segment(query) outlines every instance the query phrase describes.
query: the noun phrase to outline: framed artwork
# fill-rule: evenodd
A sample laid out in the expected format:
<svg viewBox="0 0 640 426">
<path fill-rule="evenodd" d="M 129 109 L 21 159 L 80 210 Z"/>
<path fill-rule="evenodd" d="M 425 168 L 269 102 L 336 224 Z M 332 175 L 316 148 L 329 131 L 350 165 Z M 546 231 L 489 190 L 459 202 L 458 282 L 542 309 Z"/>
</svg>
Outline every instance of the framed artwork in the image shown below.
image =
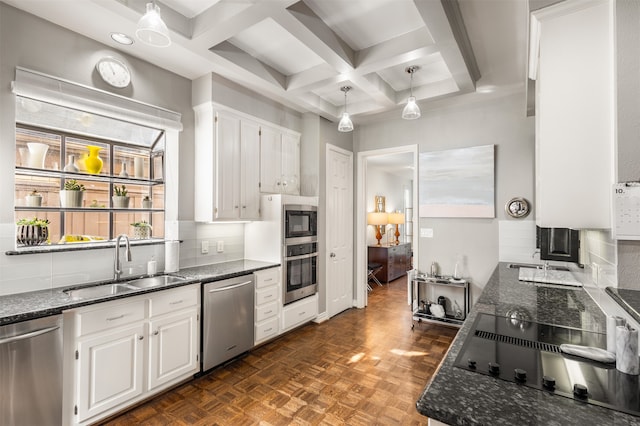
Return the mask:
<svg viewBox="0 0 640 426">
<path fill-rule="evenodd" d="M 467 148 L 421 153 L 419 157 L 420 176 L 419 187 L 419 217 L 452 217 L 495 218 L 495 180 L 494 145 L 486 145 Z"/>
</svg>

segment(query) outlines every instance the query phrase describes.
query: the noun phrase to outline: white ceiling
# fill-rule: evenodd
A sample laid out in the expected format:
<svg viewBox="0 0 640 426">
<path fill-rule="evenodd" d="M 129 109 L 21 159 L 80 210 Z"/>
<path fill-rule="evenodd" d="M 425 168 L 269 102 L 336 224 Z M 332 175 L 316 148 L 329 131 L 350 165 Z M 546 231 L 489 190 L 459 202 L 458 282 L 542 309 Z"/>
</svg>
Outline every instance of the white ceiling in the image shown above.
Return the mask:
<svg viewBox="0 0 640 426">
<path fill-rule="evenodd" d="M 518 89 L 524 90 L 525 81 L 527 0 L 308 0 L 157 0 L 171 33 L 172 45 L 167 48 L 149 47 L 137 41 L 132 46 L 121 46 L 110 39 L 110 32 L 122 32 L 134 37 L 135 27 L 145 8 L 145 0 L 1 0 L 6 3 L 191 79 L 213 72 L 301 112 L 312 112 L 337 122 L 344 107 L 344 96 L 339 87 L 347 85 L 354 87 L 348 94 L 348 109 L 356 122 L 377 113 L 401 110 L 409 95 L 410 79 L 404 68 L 417 64 L 422 68 L 414 74 L 413 93 L 423 109 L 436 100 L 472 93 L 477 96 L 490 92 Z"/>
</svg>

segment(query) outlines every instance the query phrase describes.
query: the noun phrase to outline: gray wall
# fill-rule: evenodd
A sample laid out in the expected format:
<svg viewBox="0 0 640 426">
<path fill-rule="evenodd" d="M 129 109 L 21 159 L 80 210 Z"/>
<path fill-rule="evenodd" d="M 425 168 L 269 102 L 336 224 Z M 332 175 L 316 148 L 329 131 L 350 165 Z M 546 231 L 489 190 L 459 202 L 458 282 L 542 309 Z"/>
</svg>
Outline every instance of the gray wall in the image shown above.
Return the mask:
<svg viewBox="0 0 640 426">
<path fill-rule="evenodd" d="M 640 145 L 638 138 L 640 123 L 640 31 L 638 24 L 640 20 L 640 3 L 636 0 L 618 0 L 616 4 L 616 12 L 617 76 L 617 182 L 640 181 Z M 620 287 L 640 289 L 640 241 L 618 241 L 618 282 Z"/>
<path fill-rule="evenodd" d="M 534 119 L 525 117 L 525 96 L 524 92 L 482 101 L 481 95 L 473 95 L 477 101 L 454 105 L 442 103 L 440 108 L 423 109 L 421 119 L 408 121 L 397 118 L 372 122 L 358 127 L 353 135 L 357 152 L 418 143 L 420 152 L 426 152 L 491 144 L 495 144 L 496 166 L 495 174 L 496 184 L 496 219 L 436 218 L 420 218 L 419 228 L 433 228 L 433 238 L 420 238 L 418 229 L 416 239 L 419 244 L 420 257 L 415 264 L 420 271 L 427 271 L 432 261 L 439 263 L 441 273 L 452 274 L 456 261 L 462 258 L 463 276 L 472 282 L 472 297 L 477 297 L 487 281 L 498 261 L 498 221 L 506 219 L 503 206 L 511 197 L 520 196 L 533 202 L 534 188 Z"/>
</svg>

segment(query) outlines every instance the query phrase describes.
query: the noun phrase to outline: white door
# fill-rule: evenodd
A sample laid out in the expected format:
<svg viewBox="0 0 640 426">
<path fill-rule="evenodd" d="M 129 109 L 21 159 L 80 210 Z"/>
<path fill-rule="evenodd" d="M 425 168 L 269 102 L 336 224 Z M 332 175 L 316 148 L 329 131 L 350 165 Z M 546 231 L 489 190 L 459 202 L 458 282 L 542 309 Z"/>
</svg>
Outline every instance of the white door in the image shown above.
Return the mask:
<svg viewBox="0 0 640 426">
<path fill-rule="evenodd" d="M 346 151 L 334 146 L 327 145 L 327 172 L 326 217 L 327 249 L 326 277 L 327 299 L 327 314 L 331 317 L 353 306 L 353 164 L 353 153 Z"/>
</svg>

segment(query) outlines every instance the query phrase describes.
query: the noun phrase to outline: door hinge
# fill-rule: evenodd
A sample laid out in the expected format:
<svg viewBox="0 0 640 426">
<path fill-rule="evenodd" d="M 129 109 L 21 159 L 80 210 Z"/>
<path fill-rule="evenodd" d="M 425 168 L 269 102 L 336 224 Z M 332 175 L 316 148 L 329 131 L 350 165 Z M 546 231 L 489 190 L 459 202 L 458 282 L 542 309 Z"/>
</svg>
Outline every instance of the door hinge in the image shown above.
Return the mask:
<svg viewBox="0 0 640 426">
<path fill-rule="evenodd" d="M 78 415 L 78 407 L 76 404 L 74 407 L 74 415 Z"/>
<path fill-rule="evenodd" d="M 262 134 L 261 128 L 259 131 L 259 136 L 263 135 Z"/>
<path fill-rule="evenodd" d="M 79 358 L 79 352 L 77 349 L 75 352 L 75 359 L 78 360 Z"/>
</svg>

